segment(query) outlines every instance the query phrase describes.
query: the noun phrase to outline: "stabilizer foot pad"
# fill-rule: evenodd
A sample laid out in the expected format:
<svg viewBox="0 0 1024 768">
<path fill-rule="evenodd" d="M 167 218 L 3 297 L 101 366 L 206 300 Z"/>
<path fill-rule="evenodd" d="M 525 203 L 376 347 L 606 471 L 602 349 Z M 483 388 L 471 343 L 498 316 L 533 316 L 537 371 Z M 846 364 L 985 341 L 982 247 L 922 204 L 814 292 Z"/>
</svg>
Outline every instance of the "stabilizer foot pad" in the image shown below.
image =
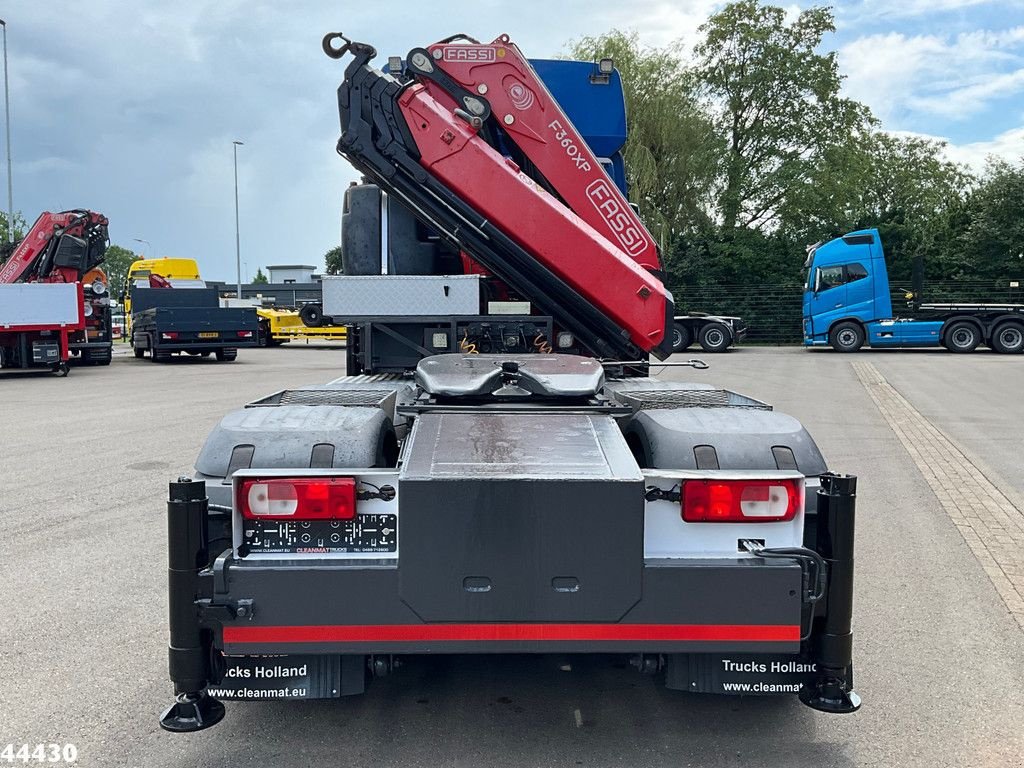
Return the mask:
<svg viewBox="0 0 1024 768">
<path fill-rule="evenodd" d="M 220 722 L 225 715 L 225 707 L 220 701 L 211 697 L 205 693 L 197 694 L 183 694 L 178 697 L 175 702 L 162 716 L 160 720 L 160 727 L 171 732 L 194 732 L 208 728 Z"/>
<path fill-rule="evenodd" d="M 815 710 L 832 714 L 847 714 L 855 712 L 861 707 L 861 700 L 859 695 L 852 691 L 848 691 L 840 681 L 834 680 L 826 680 L 810 685 L 804 685 L 799 694 L 800 701 Z"/>
</svg>

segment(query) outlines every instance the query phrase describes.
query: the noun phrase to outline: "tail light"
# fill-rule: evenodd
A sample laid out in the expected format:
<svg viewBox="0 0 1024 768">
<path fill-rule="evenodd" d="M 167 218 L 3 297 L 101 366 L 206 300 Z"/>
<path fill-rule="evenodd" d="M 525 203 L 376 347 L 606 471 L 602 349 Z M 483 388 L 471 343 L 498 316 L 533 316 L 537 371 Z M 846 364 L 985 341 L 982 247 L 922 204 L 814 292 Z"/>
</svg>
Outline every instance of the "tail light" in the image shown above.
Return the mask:
<svg viewBox="0 0 1024 768">
<path fill-rule="evenodd" d="M 249 331 L 239 330 L 236 335 L 240 338 L 253 338 L 253 331 Z"/>
<path fill-rule="evenodd" d="M 250 519 L 292 520 L 335 519 L 351 519 L 355 518 L 356 498 L 355 480 L 351 478 L 275 478 L 247 480 L 240 482 L 238 492 L 238 506 L 243 516 Z"/>
<path fill-rule="evenodd" d="M 688 480 L 683 483 L 681 519 L 688 522 L 775 522 L 792 520 L 804 503 L 804 483 L 802 479 L 767 480 Z"/>
<path fill-rule="evenodd" d="M 175 340 L 179 338 L 179 332 L 161 332 L 161 338 L 164 340 Z"/>
</svg>

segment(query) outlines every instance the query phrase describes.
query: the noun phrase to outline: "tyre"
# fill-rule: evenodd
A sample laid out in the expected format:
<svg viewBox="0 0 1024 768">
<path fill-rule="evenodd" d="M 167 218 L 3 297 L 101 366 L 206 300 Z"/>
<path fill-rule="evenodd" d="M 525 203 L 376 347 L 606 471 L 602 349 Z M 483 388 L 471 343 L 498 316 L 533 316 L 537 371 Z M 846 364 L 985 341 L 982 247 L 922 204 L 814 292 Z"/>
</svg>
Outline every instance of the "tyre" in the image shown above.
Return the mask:
<svg viewBox="0 0 1024 768">
<path fill-rule="evenodd" d="M 263 320 L 259 322 L 258 341 L 258 345 L 265 348 L 272 346 L 273 341 L 269 321 Z"/>
<path fill-rule="evenodd" d="M 843 322 L 835 326 L 831 331 L 829 337 L 829 341 L 834 350 L 841 352 L 855 352 L 860 350 L 865 341 L 865 333 L 862 327 L 858 323 L 850 322 Z"/>
<path fill-rule="evenodd" d="M 679 352 L 687 349 L 692 343 L 692 337 L 689 328 L 679 323 L 674 323 L 672 330 L 672 352 Z"/>
<path fill-rule="evenodd" d="M 237 356 L 237 349 L 230 348 L 228 349 L 222 349 L 216 350 L 216 359 L 220 362 L 227 362 L 234 361 Z"/>
<path fill-rule="evenodd" d="M 1006 354 L 1019 354 L 1024 352 L 1024 325 L 1013 321 L 1008 321 L 1000 324 L 996 327 L 992 335 L 991 342 L 992 349 L 999 353 Z"/>
<path fill-rule="evenodd" d="M 699 333 L 698 341 L 703 350 L 710 353 L 726 351 L 732 342 L 732 336 L 730 330 L 724 325 L 720 323 L 709 323 L 702 327 Z"/>
<path fill-rule="evenodd" d="M 162 363 L 170 361 L 172 352 L 168 351 L 159 351 L 155 349 L 151 351 L 151 360 L 154 362 L 158 362 Z"/>
<path fill-rule="evenodd" d="M 133 353 L 135 358 L 140 359 L 144 358 L 145 354 L 145 350 L 137 347 L 133 347 Z"/>
<path fill-rule="evenodd" d="M 966 353 L 974 351 L 981 342 L 981 331 L 974 323 L 967 321 L 957 321 L 950 324 L 945 333 L 943 343 L 949 351 L 957 353 Z"/>
<path fill-rule="evenodd" d="M 323 322 L 323 311 L 321 306 L 316 304 L 306 304 L 299 311 L 299 316 L 305 326 L 310 327 L 319 327 Z"/>
</svg>

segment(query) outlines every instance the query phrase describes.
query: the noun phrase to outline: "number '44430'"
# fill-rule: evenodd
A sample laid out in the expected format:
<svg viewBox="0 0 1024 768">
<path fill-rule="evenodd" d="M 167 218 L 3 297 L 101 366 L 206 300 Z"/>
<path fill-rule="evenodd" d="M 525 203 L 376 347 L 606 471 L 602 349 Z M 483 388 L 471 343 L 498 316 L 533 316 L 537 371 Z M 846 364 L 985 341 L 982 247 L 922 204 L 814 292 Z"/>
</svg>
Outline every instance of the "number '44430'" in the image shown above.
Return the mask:
<svg viewBox="0 0 1024 768">
<path fill-rule="evenodd" d="M 57 744 L 53 743 L 43 744 L 20 744 L 7 743 L 0 751 L 0 763 L 7 764 L 52 763 L 74 763 L 77 759 L 77 748 L 72 744 Z"/>
</svg>

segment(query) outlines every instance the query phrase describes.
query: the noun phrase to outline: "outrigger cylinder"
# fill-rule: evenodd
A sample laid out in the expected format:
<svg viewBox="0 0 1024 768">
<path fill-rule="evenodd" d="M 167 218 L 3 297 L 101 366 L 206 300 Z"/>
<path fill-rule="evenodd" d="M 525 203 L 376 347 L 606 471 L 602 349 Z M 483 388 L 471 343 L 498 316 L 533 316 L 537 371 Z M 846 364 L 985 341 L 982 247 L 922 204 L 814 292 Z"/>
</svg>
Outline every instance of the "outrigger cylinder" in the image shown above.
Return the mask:
<svg viewBox="0 0 1024 768">
<path fill-rule="evenodd" d="M 827 473 L 821 476 L 817 499 L 816 551 L 824 558 L 828 567 L 827 610 L 819 631 L 815 632 L 811 654 L 817 666 L 817 679 L 803 687 L 799 695 L 803 703 L 817 710 L 830 713 L 851 713 L 860 708 L 860 698 L 852 689 L 852 629 L 856 476 Z"/>
<path fill-rule="evenodd" d="M 207 527 L 208 501 L 204 482 L 182 477 L 170 484 L 168 507 L 169 655 L 170 677 L 175 687 L 176 702 L 161 716 L 160 725 L 166 730 L 176 732 L 193 732 L 212 726 L 224 717 L 225 709 L 222 703 L 208 695 L 205 689 L 211 677 L 210 643 L 201 626 L 196 602 L 199 596 L 199 573 L 208 563 L 208 540 Z"/>
</svg>

